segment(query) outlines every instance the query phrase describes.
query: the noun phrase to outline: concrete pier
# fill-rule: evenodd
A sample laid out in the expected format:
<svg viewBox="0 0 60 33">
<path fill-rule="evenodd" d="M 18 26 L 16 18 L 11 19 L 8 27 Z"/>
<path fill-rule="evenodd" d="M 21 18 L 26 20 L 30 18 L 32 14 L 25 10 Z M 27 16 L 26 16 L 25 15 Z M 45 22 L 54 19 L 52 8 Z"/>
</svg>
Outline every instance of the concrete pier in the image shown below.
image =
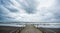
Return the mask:
<svg viewBox="0 0 60 33">
<path fill-rule="evenodd" d="M 23 30 L 22 29 L 20 33 L 41 33 L 43 32 L 38 29 L 34 27 L 36 26 L 32 25 L 28 24 L 30 25 L 26 25 L 26 26 Z"/>
</svg>

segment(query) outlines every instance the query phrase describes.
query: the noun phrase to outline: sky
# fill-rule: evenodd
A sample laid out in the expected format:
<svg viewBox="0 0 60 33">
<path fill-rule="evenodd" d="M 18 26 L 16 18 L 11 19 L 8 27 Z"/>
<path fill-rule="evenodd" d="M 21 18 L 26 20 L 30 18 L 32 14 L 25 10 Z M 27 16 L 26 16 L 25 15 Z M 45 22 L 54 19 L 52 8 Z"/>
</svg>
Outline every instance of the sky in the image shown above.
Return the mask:
<svg viewBox="0 0 60 33">
<path fill-rule="evenodd" d="M 29 22 L 60 22 L 60 0 L 0 0 L 0 22 L 12 22 L 16 21 L 19 22 L 17 21 L 22 22 L 20 21 Z"/>
</svg>

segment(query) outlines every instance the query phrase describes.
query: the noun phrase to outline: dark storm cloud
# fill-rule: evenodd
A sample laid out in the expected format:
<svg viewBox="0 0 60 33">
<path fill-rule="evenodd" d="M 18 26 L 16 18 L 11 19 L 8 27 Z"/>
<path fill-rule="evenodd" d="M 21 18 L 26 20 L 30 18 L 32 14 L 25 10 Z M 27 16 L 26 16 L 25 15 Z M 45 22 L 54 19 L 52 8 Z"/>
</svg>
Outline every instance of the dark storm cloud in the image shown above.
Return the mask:
<svg viewBox="0 0 60 33">
<path fill-rule="evenodd" d="M 31 14 L 32 12 L 32 14 L 36 12 L 37 2 L 34 0 L 26 0 L 23 2 L 18 1 L 20 0 L 16 0 L 21 4 L 22 8 L 23 9 L 27 12 L 25 13 Z"/>
<path fill-rule="evenodd" d="M 7 21 L 11 20 L 10 21 L 17 19 L 15 20 L 28 21 L 40 21 L 38 22 L 42 21 L 46 21 L 50 22 L 48 21 L 52 22 L 59 22 L 60 20 L 60 0 L 55 0 L 54 5 L 53 3 L 51 7 L 47 7 L 49 8 L 47 9 L 43 7 L 43 10 L 42 8 L 43 11 L 39 11 L 41 10 L 37 11 L 37 9 L 36 9 L 38 4 L 37 3 L 35 0 L 26 0 L 22 2 L 19 0 L 11 0 L 13 1 L 9 0 L 0 0 L 0 21 L 4 21 L 2 20 L 6 21 L 9 20 Z M 20 11 L 22 12 L 26 12 L 27 13 L 22 13 L 21 15 Z M 24 17 L 22 18 L 20 18 L 20 16 Z M 16 3 L 18 4 L 13 4 Z M 37 14 L 35 13 L 38 12 Z M 30 15 L 31 13 L 31 17 Z M 50 1 L 51 0 L 49 0 L 49 1 Z M 17 6 L 18 5 L 20 6 Z M 25 11 L 23 11 L 23 10 L 24 10 Z M 16 14 L 16 12 L 17 12 L 17 13 Z M 46 14 L 46 12 L 47 12 L 47 13 Z M 33 16 L 33 14 L 34 14 L 34 15 Z M 35 14 L 36 14 L 36 15 L 35 16 Z M 51 20 L 52 20 L 53 21 L 51 21 Z"/>
<path fill-rule="evenodd" d="M 13 2 L 15 1 L 11 2 L 11 0 L 0 0 L 0 21 L 9 20 L 14 19 L 14 18 L 7 16 L 6 15 L 12 12 L 14 12 L 14 13 L 19 11 L 21 10 L 16 9 L 14 5 Z M 34 0 L 26 0 L 26 2 L 20 2 L 17 0 L 16 3 L 18 1 L 21 5 L 24 10 L 27 12 L 25 13 L 32 14 L 30 13 L 35 13 L 35 11 L 36 5 Z M 27 1 L 28 6 L 25 4 Z M 12 7 L 10 6 L 11 4 L 12 6 Z M 14 7 L 13 7 L 13 6 L 14 6 Z"/>
<path fill-rule="evenodd" d="M 10 8 L 9 9 L 10 5 L 15 5 L 9 0 L 0 0 L 0 6 L 1 4 L 0 8 L 2 5 L 4 7 L 11 12 L 17 12 L 18 10 L 14 8 Z M 1 11 L 2 11 L 2 10 L 1 9 Z"/>
<path fill-rule="evenodd" d="M 13 3 L 9 0 L 0 0 L 0 4 L 5 6 L 8 5 L 12 4 Z"/>
<path fill-rule="evenodd" d="M 12 19 L 15 19 L 7 15 L 11 12 L 9 10 L 2 5 L 0 5 L 0 21 L 6 21 L 11 20 L 12 22 Z"/>
<path fill-rule="evenodd" d="M 25 13 L 32 14 L 30 13 L 35 13 L 36 7 L 37 5 L 35 0 L 27 0 L 23 2 L 19 2 L 19 0 L 15 0 L 17 1 L 21 4 L 22 8 L 27 12 Z M 7 9 L 11 11 L 9 12 L 17 12 L 19 11 L 15 8 L 9 8 L 11 4 L 12 5 L 14 6 L 13 2 L 10 1 L 12 0 L 0 0 L 0 5 L 2 5 Z M 26 4 L 27 2 L 27 6 Z"/>
</svg>

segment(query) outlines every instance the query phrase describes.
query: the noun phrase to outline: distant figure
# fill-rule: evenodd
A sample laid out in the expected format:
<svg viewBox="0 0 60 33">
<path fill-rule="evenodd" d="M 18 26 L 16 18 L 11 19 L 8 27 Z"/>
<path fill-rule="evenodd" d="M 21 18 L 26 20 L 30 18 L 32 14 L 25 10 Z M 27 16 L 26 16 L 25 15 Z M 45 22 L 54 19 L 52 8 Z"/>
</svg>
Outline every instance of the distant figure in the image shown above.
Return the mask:
<svg viewBox="0 0 60 33">
<path fill-rule="evenodd" d="M 41 31 L 35 28 L 35 26 L 31 25 L 26 25 L 26 27 L 19 33 L 43 33 Z"/>
</svg>

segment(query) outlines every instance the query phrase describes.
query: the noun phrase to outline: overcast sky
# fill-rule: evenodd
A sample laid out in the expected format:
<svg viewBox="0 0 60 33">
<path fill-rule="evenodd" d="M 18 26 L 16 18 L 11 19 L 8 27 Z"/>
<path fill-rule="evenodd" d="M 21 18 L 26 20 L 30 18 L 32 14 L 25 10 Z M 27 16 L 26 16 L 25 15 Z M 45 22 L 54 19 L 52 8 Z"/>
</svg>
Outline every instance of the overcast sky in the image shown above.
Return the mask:
<svg viewBox="0 0 60 33">
<path fill-rule="evenodd" d="M 60 22 L 60 0 L 0 0 L 0 23 L 2 21 L 3 22 L 7 22 L 18 21 L 31 22 Z"/>
</svg>

